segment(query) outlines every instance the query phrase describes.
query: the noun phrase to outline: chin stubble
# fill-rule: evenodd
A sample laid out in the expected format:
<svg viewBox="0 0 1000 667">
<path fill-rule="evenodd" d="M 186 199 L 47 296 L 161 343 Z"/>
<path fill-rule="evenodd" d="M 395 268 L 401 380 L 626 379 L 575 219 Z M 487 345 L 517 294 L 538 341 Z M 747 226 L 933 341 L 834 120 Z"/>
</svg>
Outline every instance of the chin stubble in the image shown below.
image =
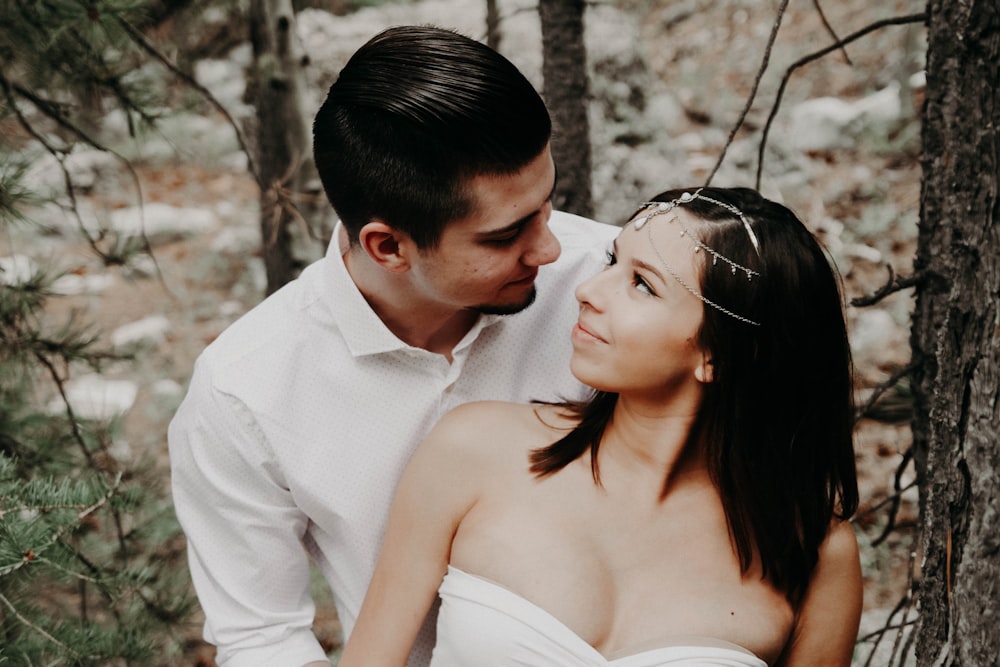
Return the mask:
<svg viewBox="0 0 1000 667">
<path fill-rule="evenodd" d="M 532 286 L 530 292 L 522 302 L 513 304 L 494 304 L 478 306 L 473 308 L 477 313 L 492 315 L 510 315 L 518 313 L 529 307 L 535 300 L 537 293 L 536 287 Z"/>
</svg>

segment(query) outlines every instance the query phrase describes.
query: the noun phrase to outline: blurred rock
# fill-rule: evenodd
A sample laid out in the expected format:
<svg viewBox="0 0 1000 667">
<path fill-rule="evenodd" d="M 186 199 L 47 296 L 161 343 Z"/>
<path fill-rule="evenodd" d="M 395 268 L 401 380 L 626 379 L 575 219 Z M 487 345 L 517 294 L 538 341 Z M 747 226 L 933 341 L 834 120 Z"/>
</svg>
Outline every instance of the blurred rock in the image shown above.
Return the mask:
<svg viewBox="0 0 1000 667">
<path fill-rule="evenodd" d="M 256 252 L 260 247 L 261 242 L 260 231 L 254 227 L 247 227 L 227 226 L 215 236 L 210 245 L 212 251 L 219 254 L 237 256 Z"/>
<path fill-rule="evenodd" d="M 56 294 L 64 296 L 70 296 L 88 294 L 100 294 L 113 285 L 115 281 L 115 277 L 107 273 L 89 274 L 79 274 L 71 273 L 62 276 L 55 281 L 52 286 L 52 291 Z"/>
<path fill-rule="evenodd" d="M 112 231 L 127 237 L 145 236 L 152 245 L 164 243 L 211 231 L 217 226 L 218 221 L 214 213 L 209 210 L 200 208 L 181 208 L 155 202 L 143 206 L 126 208 L 113 211 L 110 215 L 110 227 Z"/>
<path fill-rule="evenodd" d="M 20 254 L 4 257 L 0 257 L 0 284 L 7 285 L 16 285 L 28 282 L 38 269 L 37 265 L 30 257 Z"/>
<path fill-rule="evenodd" d="M 242 61 L 246 56 L 242 53 L 250 47 L 238 49 L 227 59 L 205 59 L 196 63 L 194 69 L 194 79 L 211 93 L 214 98 L 235 118 L 241 118 L 253 116 L 255 112 L 253 108 L 244 102 L 244 96 L 246 89 L 246 65 Z"/>
<path fill-rule="evenodd" d="M 900 118 L 901 112 L 898 83 L 893 83 L 872 95 L 853 101 L 848 101 L 834 97 L 824 97 L 811 99 L 794 106 L 789 112 L 790 120 L 789 134 L 792 146 L 803 151 L 825 151 L 851 147 L 855 145 L 858 136 L 868 128 L 892 122 Z"/>
<path fill-rule="evenodd" d="M 110 339 L 113 346 L 117 348 L 126 347 L 141 343 L 151 343 L 157 345 L 165 342 L 167 334 L 171 326 L 170 321 L 164 315 L 153 315 L 117 328 L 111 333 Z"/>
<path fill-rule="evenodd" d="M 135 382 L 124 380 L 108 380 L 97 374 L 92 374 L 73 379 L 66 383 L 66 396 L 74 412 L 78 417 L 98 421 L 107 421 L 127 413 L 134 404 L 138 388 Z M 51 414 L 58 414 L 65 411 L 65 405 L 61 397 L 56 397 L 48 404 L 48 409 Z"/>
<path fill-rule="evenodd" d="M 100 180 L 115 173 L 122 168 L 121 162 L 111 153 L 94 149 L 83 148 L 78 145 L 64 160 L 61 167 L 59 162 L 53 155 L 46 153 L 32 164 L 24 178 L 26 183 L 30 183 L 34 191 L 44 197 L 54 197 L 66 191 L 66 182 L 67 176 L 77 192 L 90 192 Z"/>
<path fill-rule="evenodd" d="M 153 396 L 158 399 L 167 399 L 169 400 L 178 399 L 184 395 L 184 389 L 182 385 L 174 380 L 167 378 L 156 380 L 150 387 L 150 391 Z"/>
<path fill-rule="evenodd" d="M 877 365 L 877 361 L 889 358 L 889 351 L 906 346 L 906 332 L 895 321 L 888 311 L 875 306 L 857 309 L 850 331 L 850 342 L 856 365 Z"/>
<path fill-rule="evenodd" d="M 246 310 L 246 308 L 241 301 L 234 300 L 228 300 L 219 305 L 219 314 L 224 317 L 229 318 L 235 318 L 241 316 Z"/>
</svg>

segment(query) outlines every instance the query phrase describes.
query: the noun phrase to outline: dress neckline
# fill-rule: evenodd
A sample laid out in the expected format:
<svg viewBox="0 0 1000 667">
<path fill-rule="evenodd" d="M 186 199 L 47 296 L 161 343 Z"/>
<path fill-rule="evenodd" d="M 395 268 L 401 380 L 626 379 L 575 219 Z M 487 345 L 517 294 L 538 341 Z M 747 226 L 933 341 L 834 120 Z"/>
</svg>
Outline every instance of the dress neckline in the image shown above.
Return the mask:
<svg viewBox="0 0 1000 667">
<path fill-rule="evenodd" d="M 506 586 L 487 577 L 465 571 L 449 563 L 446 577 L 458 577 L 490 589 L 495 593 L 505 596 L 518 605 L 526 607 L 543 616 L 569 636 L 583 649 L 611 667 L 627 667 L 630 661 L 653 657 L 661 653 L 674 652 L 681 648 L 702 647 L 739 654 L 743 661 L 751 660 L 756 662 L 757 667 L 767 667 L 767 663 L 750 650 L 737 644 L 713 637 L 697 635 L 675 635 L 664 639 L 645 642 L 641 646 L 656 645 L 649 648 L 631 647 L 606 655 L 584 639 L 562 621 L 546 610 Z"/>
</svg>

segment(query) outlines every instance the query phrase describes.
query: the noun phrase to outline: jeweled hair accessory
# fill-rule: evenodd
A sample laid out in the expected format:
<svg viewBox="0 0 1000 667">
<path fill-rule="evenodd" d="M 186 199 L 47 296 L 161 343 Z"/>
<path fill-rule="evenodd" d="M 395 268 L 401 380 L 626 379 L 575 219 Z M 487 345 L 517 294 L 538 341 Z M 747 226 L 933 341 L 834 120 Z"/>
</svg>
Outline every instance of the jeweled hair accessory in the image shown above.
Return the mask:
<svg viewBox="0 0 1000 667">
<path fill-rule="evenodd" d="M 636 219 L 633 224 L 636 230 L 641 229 L 648 219 L 657 215 L 667 212 L 676 206 L 689 203 L 698 198 L 715 204 L 730 211 L 739 218 L 758 256 L 760 255 L 760 244 L 749 222 L 741 210 L 730 204 L 700 194 L 703 188 L 699 189 L 693 193 L 684 192 L 680 197 L 669 202 L 648 202 L 643 205 L 644 208 L 655 207 L 654 211 Z M 720 255 L 720 258 L 726 259 Z"/>
<path fill-rule="evenodd" d="M 760 255 L 759 242 L 746 217 L 739 209 L 731 205 L 700 194 L 701 189 L 693 193 L 685 192 L 678 198 L 668 202 L 646 202 L 642 208 L 648 211 L 631 222 L 635 230 L 641 230 L 651 218 L 667 213 L 677 206 L 685 204 L 699 198 L 727 209 L 740 219 L 756 252 Z M 695 253 L 703 250 L 712 257 L 712 265 L 716 266 L 719 259 L 729 266 L 734 275 L 738 271 L 745 273 L 748 281 L 761 274 L 736 262 L 718 252 L 703 242 L 680 223 L 680 219 L 676 215 L 667 220 L 671 223 L 675 222 L 681 227 L 680 235 L 686 237 L 692 241 Z M 755 326 L 760 326 L 760 323 L 738 314 L 705 297 L 700 291 L 691 285 L 672 269 L 652 242 L 652 228 L 647 226 L 647 233 L 651 247 L 661 263 L 676 281 L 696 297 L 708 305 L 740 321 Z"/>
</svg>

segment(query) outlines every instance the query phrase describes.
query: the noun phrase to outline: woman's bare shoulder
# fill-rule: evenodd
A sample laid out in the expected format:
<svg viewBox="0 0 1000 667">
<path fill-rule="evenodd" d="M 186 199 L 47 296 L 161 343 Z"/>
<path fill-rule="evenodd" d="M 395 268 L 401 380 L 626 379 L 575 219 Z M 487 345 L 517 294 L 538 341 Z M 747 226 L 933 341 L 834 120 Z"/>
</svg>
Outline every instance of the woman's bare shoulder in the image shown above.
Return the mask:
<svg viewBox="0 0 1000 667">
<path fill-rule="evenodd" d="M 426 442 L 428 446 L 450 450 L 450 454 L 505 459 L 513 454 L 520 458 L 523 452 L 547 445 L 566 434 L 577 421 L 561 407 L 547 404 L 529 404 L 498 401 L 475 401 L 455 408 L 445 414 L 431 432 Z"/>
<path fill-rule="evenodd" d="M 483 437 L 506 436 L 516 432 L 564 432 L 575 424 L 575 420 L 562 406 L 546 404 L 530 404 L 499 401 L 476 401 L 465 404 L 453 409 L 444 416 L 436 428 L 441 428 L 449 431 L 456 429 L 464 432 L 471 428 L 481 429 L 489 427 L 491 432 L 479 432 Z"/>
<path fill-rule="evenodd" d="M 819 562 L 826 562 L 841 563 L 846 562 L 852 565 L 859 558 L 859 549 L 855 531 L 850 521 L 835 519 L 831 524 L 826 536 L 819 549 Z"/>
</svg>

